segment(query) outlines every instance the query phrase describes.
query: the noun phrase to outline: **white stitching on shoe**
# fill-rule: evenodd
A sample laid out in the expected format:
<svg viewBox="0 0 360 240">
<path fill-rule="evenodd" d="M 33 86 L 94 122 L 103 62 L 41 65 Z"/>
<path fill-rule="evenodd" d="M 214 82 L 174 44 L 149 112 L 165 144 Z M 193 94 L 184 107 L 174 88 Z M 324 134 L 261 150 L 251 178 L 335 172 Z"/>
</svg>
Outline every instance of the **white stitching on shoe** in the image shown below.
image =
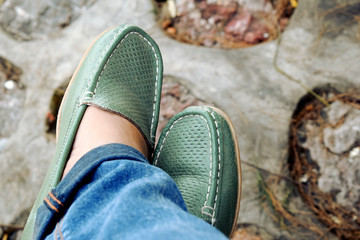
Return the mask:
<svg viewBox="0 0 360 240">
<path fill-rule="evenodd" d="M 117 32 L 105 48 L 98 59 L 96 66 L 88 79 L 87 86 L 84 93 L 82 97 L 78 102 L 78 107 L 86 103 L 84 100 L 89 100 L 93 99 L 95 93 L 97 88 L 100 77 L 98 78 L 96 86 L 94 92 L 88 91 L 90 85 L 91 79 L 93 79 L 97 69 L 101 63 L 101 61 L 104 57 L 107 52 L 116 39 L 122 32 L 126 28 L 130 25 L 123 25 Z M 125 38 L 131 34 L 137 34 L 148 43 L 151 47 L 156 59 L 156 71 L 155 92 L 152 117 L 151 126 L 151 141 L 154 142 L 155 136 L 153 133 L 155 113 L 157 94 L 157 90 L 159 78 L 159 57 L 156 53 L 156 51 L 151 42 L 144 37 L 140 34 L 136 32 L 129 32 L 121 41 L 114 50 L 104 66 L 100 75 L 101 76 L 109 60 L 118 47 L 123 42 Z M 74 115 L 77 109 L 77 108 L 74 108 L 70 120 L 69 124 L 67 127 L 64 139 L 67 139 L 70 133 L 69 129 L 72 124 L 74 120 Z M 63 142 L 62 147 L 60 152 L 60 156 L 64 155 L 65 146 L 65 142 Z M 50 183 L 54 182 L 55 178 L 55 174 L 50 177 Z M 59 162 L 57 162 L 55 168 L 59 168 Z M 53 186 L 48 186 L 51 187 Z"/>
<path fill-rule="evenodd" d="M 174 126 L 177 122 L 188 117 L 200 117 L 204 120 L 207 125 L 208 130 L 209 129 L 208 124 L 206 120 L 203 116 L 199 115 L 189 114 L 191 115 L 188 115 L 181 117 L 172 123 L 170 127 L 165 134 L 165 138 L 164 136 L 163 140 L 160 145 L 160 148 L 157 154 L 155 159 L 154 164 L 156 166 L 162 149 L 164 145 L 166 139 L 168 135 Z M 212 154 L 211 156 L 211 161 L 212 159 Z M 210 178 L 211 176 L 211 171 L 210 173 Z M 210 147 L 210 151 L 211 153 L 211 149 Z M 211 138 L 210 134 L 209 135 Z M 210 143 L 211 145 L 211 142 Z"/>
<path fill-rule="evenodd" d="M 138 35 L 139 36 L 148 43 L 152 50 L 155 56 L 156 60 L 156 76 L 154 89 L 155 89 L 153 104 L 153 110 L 152 114 L 151 127 L 150 131 L 151 137 L 150 141 L 153 142 L 155 141 L 155 134 L 153 134 L 154 123 L 155 113 L 156 104 L 157 96 L 157 90 L 159 78 L 159 58 L 154 47 L 151 43 L 150 41 L 140 34 L 136 32 L 133 32 L 133 33 Z M 128 36 L 130 34 L 129 32 Z M 125 37 L 124 40 L 126 37 L 125 35 Z"/>
<path fill-rule="evenodd" d="M 211 185 L 212 175 L 213 162 L 212 155 L 211 140 L 211 136 L 210 129 L 208 124 L 207 122 L 208 134 L 209 132 L 210 148 L 210 154 L 211 158 L 210 165 L 209 182 L 209 184 L 207 192 L 206 199 L 204 203 L 204 205 L 201 210 L 201 212 L 205 215 L 210 216 L 211 218 L 212 225 L 215 223 L 214 218 L 215 212 L 215 208 L 210 207 L 212 206 L 207 206 L 207 203 L 209 199 Z M 212 214 L 210 214 L 204 210 L 208 209 L 212 210 Z"/>
<path fill-rule="evenodd" d="M 212 172 L 213 159 L 212 157 L 211 138 L 210 129 L 207 120 L 203 116 L 199 115 L 195 115 L 191 114 L 193 115 L 189 115 L 182 117 L 181 117 L 172 123 L 170 127 L 165 134 L 165 136 L 160 144 L 160 147 L 155 159 L 154 164 L 156 166 L 158 162 L 162 148 L 163 148 L 165 141 L 168 135 L 172 129 L 175 124 L 182 119 L 189 117 L 197 116 L 202 118 L 205 122 L 207 126 L 209 135 L 210 147 L 210 164 L 209 179 L 209 183 L 206 196 L 206 201 L 205 199 L 204 205 L 201 210 L 202 214 L 206 215 L 211 217 L 211 221 L 212 225 L 214 225 L 216 221 L 215 215 L 217 196 L 218 192 L 219 180 L 219 171 L 218 172 L 217 181 L 217 185 L 215 197 L 214 208 L 210 206 L 206 206 L 209 199 L 210 190 L 211 186 Z M 214 119 L 216 127 L 217 133 L 217 140 L 218 144 L 220 143 L 219 138 L 219 136 L 218 125 L 214 116 L 212 115 L 213 120 Z M 218 170 L 220 170 L 220 144 L 219 147 L 219 168 Z M 207 209 L 211 210 L 212 214 L 209 213 L 204 210 L 208 210 Z M 212 114 L 209 110 L 205 109 L 203 110 L 205 110 Z"/>
<path fill-rule="evenodd" d="M 221 155 L 220 138 L 220 134 L 218 128 L 218 124 L 214 115 L 214 112 L 210 110 L 210 109 L 206 107 L 203 107 L 201 108 L 208 112 L 209 112 L 213 119 L 216 127 L 217 136 L 218 148 L 218 156 L 219 160 L 218 165 L 217 184 L 216 192 L 215 196 L 214 207 L 214 215 L 212 221 L 212 225 L 214 225 L 216 220 L 215 215 L 215 209 L 216 209 L 218 193 L 220 176 L 221 164 Z"/>
<path fill-rule="evenodd" d="M 129 26 L 127 25 L 123 25 L 114 36 L 112 39 L 105 48 L 101 54 L 101 56 L 98 60 L 96 64 L 96 67 L 90 76 L 88 80 L 88 82 L 87 86 L 85 90 L 87 90 L 89 87 L 91 80 L 95 74 L 96 70 L 100 64 L 100 61 L 104 56 L 117 37 L 124 29 L 125 28 Z M 64 139 L 67 139 L 69 135 L 69 130 L 74 120 L 74 115 L 77 109 L 78 108 L 74 108 L 72 114 L 70 118 L 70 122 L 68 126 L 67 127 L 65 137 Z M 62 156 L 64 152 L 65 146 L 65 142 L 63 142 L 62 148 L 60 154 L 60 156 Z M 79 102 L 78 107 L 79 107 L 84 104 L 83 101 L 83 99 L 80 99 Z M 50 179 L 51 179 L 51 182 L 54 182 L 55 175 L 52 175 Z M 85 91 L 83 98 L 86 93 L 88 94 L 91 91 Z M 58 161 L 57 164 L 56 168 L 58 167 L 59 163 Z"/>
<path fill-rule="evenodd" d="M 157 90 L 159 78 L 159 58 L 154 47 L 148 39 L 147 39 L 139 33 L 137 32 L 129 32 L 128 34 L 124 36 L 124 38 L 120 41 L 107 60 L 100 74 L 99 74 L 93 94 L 89 97 L 83 97 L 80 102 L 80 105 L 87 103 L 82 101 L 85 100 L 92 100 L 94 97 L 96 93 L 100 79 L 102 76 L 106 67 L 110 60 L 121 44 L 126 38 L 132 34 L 136 34 L 137 35 L 147 42 L 150 46 L 155 56 L 156 60 L 156 74 L 155 87 L 155 91 L 153 103 L 153 108 L 151 124 L 150 135 L 150 141 L 153 142 L 155 141 L 155 134 L 153 133 L 154 123 L 155 114 L 157 97 Z M 100 63 L 100 61 L 97 62 L 97 67 L 95 68 L 88 81 L 87 88 L 88 90 L 91 80 L 95 74 L 97 68 Z M 103 58 L 106 52 L 105 50 L 102 55 L 99 59 L 99 60 Z M 84 96 L 86 94 L 92 93 L 90 92 L 85 92 Z M 109 48 L 109 44 L 106 48 L 107 51 Z M 111 45 L 113 42 L 114 38 L 111 42 Z M 117 33 L 116 36 L 118 35 Z"/>
<path fill-rule="evenodd" d="M 94 96 L 94 93 L 90 91 L 85 91 L 81 99 L 81 101 L 86 100 L 92 100 Z"/>
<path fill-rule="evenodd" d="M 126 25 L 125 25 L 119 29 L 116 34 L 115 33 L 113 37 L 111 40 L 104 49 L 101 54 L 96 63 L 96 66 L 90 75 L 88 79 L 88 84 L 87 82 L 86 90 L 89 89 L 90 83 L 94 76 L 97 70 L 101 63 L 101 61 L 104 57 L 105 55 L 108 51 L 110 47 L 114 42 L 118 36 L 119 35 L 120 35 L 122 31 L 123 31 L 125 27 L 129 27 Z M 82 101 L 85 99 L 81 99 L 79 103 L 79 105 L 81 105 L 86 104 Z"/>
<path fill-rule="evenodd" d="M 182 119 L 187 118 L 185 117 L 196 116 L 194 115 L 188 115 L 184 117 L 181 117 L 172 123 L 170 127 L 165 134 L 165 136 L 162 142 L 161 142 L 159 151 L 156 156 L 156 158 L 154 162 L 155 167 L 156 166 L 160 155 L 162 149 L 164 145 L 164 143 L 168 135 L 176 123 Z"/>
</svg>

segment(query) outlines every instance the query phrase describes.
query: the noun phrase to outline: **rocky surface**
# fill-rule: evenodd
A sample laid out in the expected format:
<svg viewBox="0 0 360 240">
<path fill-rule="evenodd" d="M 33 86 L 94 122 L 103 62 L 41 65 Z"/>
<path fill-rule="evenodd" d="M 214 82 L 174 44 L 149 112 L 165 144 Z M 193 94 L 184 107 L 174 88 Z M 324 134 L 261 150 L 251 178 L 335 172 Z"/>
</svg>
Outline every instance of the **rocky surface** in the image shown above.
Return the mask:
<svg viewBox="0 0 360 240">
<path fill-rule="evenodd" d="M 242 1 L 234 0 L 222 1 L 192 0 L 180 0 L 172 4 L 173 0 L 161 5 L 161 12 L 159 17 L 163 27 L 170 36 L 183 42 L 210 47 L 231 48 L 249 46 L 270 40 L 276 38 L 277 34 L 276 25 L 280 18 L 277 14 L 277 9 L 268 1 Z M 281 16 L 281 19 L 287 18 L 289 16 Z M 290 11 L 294 10 L 290 5 Z M 286 10 L 286 6 L 282 11 Z"/>
<path fill-rule="evenodd" d="M 318 186 L 321 191 L 328 193 L 332 193 L 335 201 L 348 209 L 353 209 L 358 213 L 360 210 L 360 153 L 360 110 L 339 101 L 336 101 L 322 111 L 326 119 L 320 125 L 318 118 L 315 121 L 309 120 L 304 124 L 305 142 L 301 145 L 310 152 L 310 157 L 316 162 L 319 167 L 319 173 Z"/>
<path fill-rule="evenodd" d="M 24 99 L 19 108 L 21 113 L 15 128 L 8 137 L 0 136 L 1 147 L 0 152 L 0 206 L 0 222 L 7 224 L 14 223 L 23 225 L 26 213 L 32 205 L 54 152 L 55 142 L 45 134 L 45 121 L 51 97 L 55 89 L 71 76 L 86 49 L 94 38 L 108 27 L 125 22 L 132 23 L 145 29 L 159 44 L 164 59 L 165 75 L 182 80 L 191 90 L 194 95 L 221 108 L 230 115 L 237 130 L 242 160 L 243 180 L 243 188 L 239 222 L 252 224 L 264 229 L 277 239 L 319 239 L 319 234 L 306 229 L 302 232 L 293 232 L 274 220 L 273 216 L 266 212 L 259 196 L 257 170 L 245 163 L 251 163 L 272 172 L 281 173 L 281 167 L 284 162 L 284 151 L 287 147 L 289 121 L 297 102 L 306 91 L 297 84 L 278 72 L 272 65 L 277 45 L 275 40 L 252 48 L 232 50 L 212 49 L 180 43 L 168 37 L 157 24 L 152 11 L 153 7 L 150 1 L 138 0 L 116 1 L 105 0 L 97 2 L 83 10 L 76 19 L 55 34 L 45 31 L 40 33 L 47 38 L 31 36 L 23 39 L 28 41 L 14 40 L 7 30 L 0 32 L 0 56 L 4 57 L 23 70 L 22 81 L 25 86 Z M 333 18 L 329 19 L 317 14 L 327 0 L 301 0 L 283 36 L 279 49 L 278 66 L 309 88 L 329 83 L 335 85 L 340 89 L 346 89 L 359 84 L 359 70 L 358 65 L 360 54 L 357 24 L 348 24 L 338 23 L 338 27 L 346 30 L 330 34 L 322 34 L 327 20 L 335 24 Z M 295 196 L 291 207 L 297 211 L 306 211 L 306 206 Z M 22 35 L 22 31 L 15 30 L 16 34 Z M 11 111 L 4 113 L 10 117 Z M 311 218 L 311 213 L 307 212 L 307 217 Z M 331 233 L 325 236 L 331 239 Z"/>
<path fill-rule="evenodd" d="M 315 90 L 328 102 L 321 103 L 309 94 L 301 98 L 292 118 L 290 128 L 289 154 L 288 161 L 291 177 L 297 182 L 296 187 L 304 202 L 328 228 L 332 228 L 338 239 L 357 239 L 360 233 L 359 191 L 360 187 L 359 170 L 360 141 L 357 135 L 360 116 L 359 94 L 360 88 L 353 88 L 345 92 L 339 92 L 335 89 L 328 86 L 324 86 Z M 309 229 L 313 226 L 308 224 Z"/>
<path fill-rule="evenodd" d="M 20 78 L 22 73 L 20 69 L 5 59 L 0 57 L 0 137 L 0 152 L 3 145 L 4 146 L 6 141 L 16 129 L 24 108 L 25 90 Z"/>
<path fill-rule="evenodd" d="M 325 111 L 329 116 L 329 123 L 335 123 L 325 128 L 323 132 L 324 140 L 324 144 L 329 150 L 331 152 L 338 155 L 350 152 L 352 148 L 357 147 L 360 143 L 360 111 L 347 105 L 336 102 L 338 104 L 332 104 L 331 110 Z M 334 119 L 334 112 L 338 112 L 337 113 Z"/>
<path fill-rule="evenodd" d="M 34 1 L 12 0 L 5 0 L 0 7 L 0 25 L 4 31 L 17 40 L 29 40 L 42 38 L 46 38 L 50 35 L 54 35 L 73 22 L 81 13 L 85 8 L 93 4 L 97 0 L 83 0 L 79 1 L 69 0 L 65 0 L 61 1 L 57 0 L 42 0 Z"/>
<path fill-rule="evenodd" d="M 159 122 L 157 131 L 156 136 L 156 143 L 162 131 L 168 122 L 175 114 L 180 112 L 186 108 L 190 106 L 197 106 L 202 105 L 213 106 L 214 104 L 210 102 L 206 102 L 193 94 L 191 90 L 191 86 L 186 86 L 182 79 L 176 78 L 169 76 L 165 76 L 163 83 L 161 101 L 161 106 L 159 116 Z"/>
</svg>

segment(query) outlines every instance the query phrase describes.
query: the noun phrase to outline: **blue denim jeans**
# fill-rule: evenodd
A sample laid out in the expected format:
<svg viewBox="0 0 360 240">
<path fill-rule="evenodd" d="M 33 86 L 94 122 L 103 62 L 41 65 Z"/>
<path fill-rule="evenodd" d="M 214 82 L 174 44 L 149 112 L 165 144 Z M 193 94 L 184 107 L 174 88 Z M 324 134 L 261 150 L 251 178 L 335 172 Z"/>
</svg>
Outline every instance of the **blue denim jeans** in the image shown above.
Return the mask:
<svg viewBox="0 0 360 240">
<path fill-rule="evenodd" d="M 222 233 L 206 222 L 188 213 L 183 199 L 175 183 L 170 176 L 160 169 L 149 164 L 146 158 L 137 150 L 128 146 L 120 144 L 108 144 L 94 149 L 83 156 L 60 183 L 47 196 L 38 211 L 35 227 L 35 239 L 166 239 L 227 239 Z"/>
</svg>

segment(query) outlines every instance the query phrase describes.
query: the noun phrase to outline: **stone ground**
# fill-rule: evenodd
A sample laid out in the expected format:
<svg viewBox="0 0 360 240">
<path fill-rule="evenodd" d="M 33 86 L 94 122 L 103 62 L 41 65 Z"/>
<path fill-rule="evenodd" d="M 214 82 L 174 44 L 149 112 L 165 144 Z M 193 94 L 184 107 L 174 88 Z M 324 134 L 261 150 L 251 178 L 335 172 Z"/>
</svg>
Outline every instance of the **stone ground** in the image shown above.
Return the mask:
<svg viewBox="0 0 360 240">
<path fill-rule="evenodd" d="M 262 232 L 263 239 L 317 239 L 321 235 L 305 228 L 298 231 L 287 227 L 286 223 L 278 222 L 271 212 L 267 211 L 259 195 L 259 177 L 257 169 L 249 165 L 249 163 L 275 173 L 282 173 L 282 167 L 286 160 L 289 121 L 298 101 L 307 91 L 274 69 L 273 62 L 277 46 L 275 41 L 249 48 L 228 50 L 204 48 L 181 43 L 167 37 L 156 23 L 151 1 L 130 0 L 122 1 L 82 1 L 82 5 L 68 3 L 64 8 L 74 9 L 67 18 L 49 23 L 33 18 L 50 17 L 64 10 L 51 12 L 51 7 L 40 6 L 38 12 L 26 11 L 26 4 L 13 7 L 13 11 L 4 10 L 5 4 L 21 2 L 6 0 L 0 8 L 0 19 L 3 29 L 0 33 L 0 55 L 20 68 L 24 74 L 13 90 L 1 90 L 0 102 L 10 94 L 15 97 L 19 95 L 19 91 L 23 92 L 24 98 L 13 103 L 16 109 L 4 111 L 10 105 L 0 105 L 1 114 L 0 119 L 7 122 L 0 130 L 0 206 L 0 224 L 23 224 L 35 198 L 55 149 L 55 141 L 45 133 L 45 120 L 49 107 L 49 102 L 55 89 L 70 78 L 87 47 L 97 35 L 109 27 L 126 22 L 137 25 L 146 30 L 158 43 L 163 54 L 165 79 L 178 80 L 205 102 L 213 103 L 229 114 L 236 128 L 242 160 L 243 181 L 241 207 L 238 223 L 242 225 L 256 228 L 255 232 Z M 360 35 L 358 22 L 350 24 L 344 20 L 339 21 L 333 11 L 323 11 L 332 8 L 337 1 L 321 0 L 301 0 L 284 34 L 279 48 L 278 61 L 279 67 L 308 87 L 312 88 L 329 83 L 341 90 L 359 85 Z M 307 218 L 313 217 L 299 197 L 295 195 L 291 198 L 293 210 L 304 213 Z M 16 24 L 8 24 L 14 20 L 3 18 L 5 14 L 15 14 L 23 18 Z M 33 25 L 33 33 L 14 34 L 14 30 Z M 12 27 L 4 29 L 4 22 Z M 328 238 L 333 239 L 332 234 L 326 234 Z M 37 25 L 45 30 L 36 30 Z M 345 3 L 354 3 L 354 1 L 341 1 Z M 322 233 L 327 231 L 320 226 Z"/>
</svg>

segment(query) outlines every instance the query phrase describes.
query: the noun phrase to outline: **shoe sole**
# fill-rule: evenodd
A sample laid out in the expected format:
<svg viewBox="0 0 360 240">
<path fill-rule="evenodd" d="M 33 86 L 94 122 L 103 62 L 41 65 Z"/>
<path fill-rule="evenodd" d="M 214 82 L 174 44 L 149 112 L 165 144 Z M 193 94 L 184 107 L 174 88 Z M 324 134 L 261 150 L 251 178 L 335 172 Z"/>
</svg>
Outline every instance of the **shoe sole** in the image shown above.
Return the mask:
<svg viewBox="0 0 360 240">
<path fill-rule="evenodd" d="M 60 172 L 62 173 L 64 169 L 55 164 L 54 158 L 50 166 L 54 167 L 58 170 L 55 171 L 49 170 L 45 178 L 43 185 L 40 190 L 30 214 L 27 222 L 23 232 L 22 239 L 32 239 L 34 231 L 34 224 L 36 216 L 36 210 L 41 204 L 42 199 L 43 199 L 42 195 L 44 195 L 44 191 L 48 192 L 47 188 L 52 185 L 56 186 L 61 179 L 61 176 L 58 176 Z M 109 28 L 103 32 L 94 39 L 91 44 L 87 49 L 79 63 L 68 85 L 61 103 L 59 108 L 57 121 L 56 132 L 56 141 L 58 144 L 59 138 L 60 128 L 60 124 L 62 120 L 62 111 L 65 102 L 68 98 L 70 90 L 73 86 L 73 84 L 79 73 L 86 59 L 96 43 L 107 33 L 115 28 L 119 27 L 121 26 L 115 26 L 110 28 Z M 161 62 L 161 71 L 157 71 L 158 76 L 160 76 L 159 81 L 161 84 L 162 76 L 158 74 L 162 74 L 162 60 Z M 147 40 L 149 37 L 143 37 Z M 122 34 L 119 30 L 118 34 Z M 127 26 L 132 28 L 132 25 Z M 123 28 L 127 31 L 129 29 Z M 158 91 L 160 89 L 155 87 Z M 158 120 L 156 119 L 156 125 Z M 159 49 L 158 52 L 160 54 Z"/>
<path fill-rule="evenodd" d="M 235 149 L 236 160 L 238 177 L 238 192 L 236 208 L 235 216 L 232 228 L 230 235 L 230 239 L 236 229 L 238 216 L 240 208 L 241 192 L 242 179 L 241 172 L 241 163 L 239 147 L 235 129 L 232 122 L 227 114 L 221 110 L 215 107 L 210 106 L 206 106 L 220 115 L 225 119 L 230 129 L 234 143 Z"/>
<path fill-rule="evenodd" d="M 234 221 L 230 235 L 230 238 L 236 229 L 238 216 L 239 215 L 241 195 L 241 185 L 242 181 L 241 170 L 241 164 L 240 153 L 237 139 L 235 129 L 228 115 L 224 112 L 216 107 L 208 106 L 210 108 L 214 111 L 221 115 L 226 121 L 229 126 L 231 132 L 235 147 L 236 160 L 238 177 L 238 192 L 236 210 Z M 116 26 L 109 28 L 96 37 L 86 51 L 76 69 L 72 77 L 64 94 L 64 96 L 59 108 L 56 127 L 56 143 L 58 139 L 59 128 L 61 119 L 61 115 L 63 104 L 67 96 L 69 90 L 73 82 L 76 77 L 78 72 L 87 56 L 90 51 L 99 38 L 100 38 L 105 34 L 112 29 L 116 27 Z"/>
</svg>

